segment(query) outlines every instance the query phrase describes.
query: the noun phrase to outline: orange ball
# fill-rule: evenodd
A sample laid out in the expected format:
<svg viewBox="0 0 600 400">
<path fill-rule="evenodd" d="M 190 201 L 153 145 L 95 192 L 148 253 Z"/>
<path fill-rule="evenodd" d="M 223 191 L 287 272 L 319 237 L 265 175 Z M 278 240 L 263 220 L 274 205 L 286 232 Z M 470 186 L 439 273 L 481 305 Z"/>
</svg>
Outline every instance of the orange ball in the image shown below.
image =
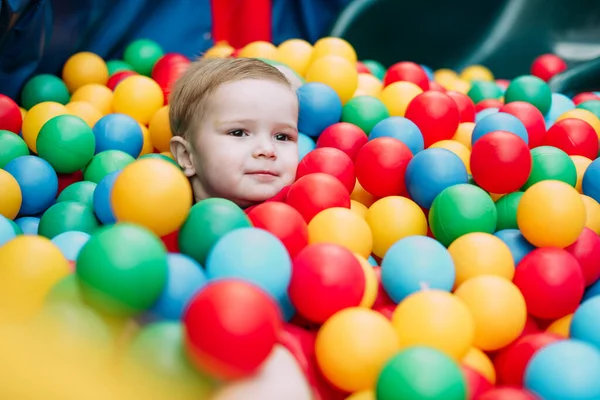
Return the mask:
<svg viewBox="0 0 600 400">
<path fill-rule="evenodd" d="M 571 155 L 570 157 L 574 164 L 576 168 L 577 178 L 576 186 L 575 187 L 578 192 L 582 194 L 582 181 L 584 173 L 592 162 L 593 161 L 586 157 L 578 155 Z"/>
<path fill-rule="evenodd" d="M 97 121 L 102 118 L 102 114 L 95 106 L 90 103 L 81 101 L 73 101 L 65 105 L 70 113 L 81 118 L 92 128 L 93 128 Z"/>
<path fill-rule="evenodd" d="M 64 65 L 62 72 L 62 77 L 69 91 L 73 92 L 84 85 L 93 83 L 98 84 L 105 85 L 109 78 L 108 69 L 104 60 L 96 54 L 89 52 L 80 52 L 71 56 Z"/>
<path fill-rule="evenodd" d="M 77 89 L 71 96 L 71 102 L 79 101 L 88 102 L 94 106 L 104 115 L 112 113 L 113 92 L 106 86 L 99 84 L 87 84 Z"/>
<path fill-rule="evenodd" d="M 115 89 L 112 105 L 113 110 L 117 113 L 127 114 L 141 123 L 147 125 L 156 112 L 164 105 L 164 95 L 160 86 L 151 78 L 141 75 L 134 75 L 126 78 L 120 82 Z"/>
<path fill-rule="evenodd" d="M 382 89 L 378 97 L 386 107 L 391 117 L 392 116 L 404 116 L 409 103 L 418 95 L 424 91 L 421 88 L 412 82 L 403 81 L 399 81 L 391 84 Z"/>
<path fill-rule="evenodd" d="M 573 318 L 573 313 L 570 313 L 556 320 L 551 324 L 547 327 L 546 331 L 556 334 L 564 338 L 569 338 L 570 334 L 570 330 L 571 322 Z"/>
<path fill-rule="evenodd" d="M 17 216 L 22 204 L 22 193 L 19 185 L 16 179 L 9 173 L 2 169 L 0 169 L 0 188 L 3 188 L 0 192 L 0 215 L 12 220 Z"/>
<path fill-rule="evenodd" d="M 475 347 L 471 347 L 467 353 L 462 360 L 462 364 L 467 366 L 475 370 L 488 380 L 492 385 L 496 383 L 496 372 L 493 364 L 489 357 L 485 353 L 479 349 Z"/>
<path fill-rule="evenodd" d="M 313 62 L 321 58 L 333 55 L 341 57 L 347 60 L 354 66 L 357 61 L 357 55 L 355 50 L 349 42 L 341 38 L 335 37 L 325 37 L 318 40 L 313 46 L 312 59 Z"/>
<path fill-rule="evenodd" d="M 452 139 L 462 144 L 471 152 L 472 146 L 472 133 L 475 127 L 475 123 L 469 122 L 460 123 Z"/>
<path fill-rule="evenodd" d="M 240 50 L 237 57 L 256 58 L 262 58 L 272 60 L 276 59 L 277 49 L 272 43 L 264 41 L 256 41 L 249 43 Z"/>
<path fill-rule="evenodd" d="M 161 152 L 170 151 L 170 141 L 173 135 L 171 130 L 169 116 L 169 105 L 166 105 L 157 110 L 150 121 L 149 127 L 150 141 L 155 148 Z"/>
<path fill-rule="evenodd" d="M 142 130 L 143 138 L 143 144 L 142 149 L 138 157 L 144 155 L 148 154 L 153 153 L 154 149 L 151 139 L 150 135 L 149 130 L 145 125 L 139 124 Z"/>
<path fill-rule="evenodd" d="M 351 194 L 351 200 L 354 200 L 362 204 L 368 208 L 376 201 L 375 197 L 364 189 L 360 184 L 358 180 L 356 180 L 354 188 Z"/>
</svg>

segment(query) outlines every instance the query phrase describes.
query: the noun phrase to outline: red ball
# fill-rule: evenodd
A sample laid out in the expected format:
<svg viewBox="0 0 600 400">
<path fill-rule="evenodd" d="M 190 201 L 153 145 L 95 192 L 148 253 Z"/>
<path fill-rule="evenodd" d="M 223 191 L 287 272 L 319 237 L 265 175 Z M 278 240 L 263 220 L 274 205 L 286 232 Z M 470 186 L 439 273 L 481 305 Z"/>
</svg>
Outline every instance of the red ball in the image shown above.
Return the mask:
<svg viewBox="0 0 600 400">
<path fill-rule="evenodd" d="M 594 161 L 598 154 L 598 137 L 593 127 L 587 122 L 577 118 L 568 118 L 556 122 L 549 128 L 544 139 L 544 144 L 556 147 L 564 151 L 569 155 L 578 155 L 586 157 Z"/>
<path fill-rule="evenodd" d="M 183 74 L 192 62 L 186 57 L 180 54 L 172 53 L 167 53 L 154 65 L 152 73 L 152 77 L 159 85 L 163 91 L 164 97 L 164 103 L 168 105 L 168 98 L 173 85 Z"/>
<path fill-rule="evenodd" d="M 327 243 L 317 243 L 308 245 L 294 258 L 289 293 L 291 301 L 298 313 L 313 322 L 322 323 L 338 311 L 350 307 L 359 306 L 365 289 L 365 277 L 360 263 L 353 253 L 339 245 Z"/>
<path fill-rule="evenodd" d="M 286 198 L 286 203 L 298 210 L 307 223 L 317 214 L 322 210 L 334 207 L 339 207 L 350 208 L 350 194 L 344 185 L 336 178 L 328 174 L 322 173 L 312 173 L 301 178 L 291 185 Z"/>
<path fill-rule="evenodd" d="M 413 156 L 409 148 L 399 140 L 391 137 L 380 137 L 370 141 L 362 147 L 356 159 L 355 166 L 356 176 L 361 186 L 368 192 L 374 196 L 382 198 L 388 196 L 401 195 L 406 193 L 405 176 L 406 169 Z"/>
<path fill-rule="evenodd" d="M 22 125 L 22 115 L 20 109 L 16 102 L 6 95 L 0 94 L 0 130 L 7 130 L 17 134 L 20 133 Z"/>
<path fill-rule="evenodd" d="M 133 71 L 126 70 L 124 71 L 117 72 L 110 77 L 108 81 L 106 86 L 110 89 L 114 91 L 117 85 L 123 80 L 128 77 L 135 75 L 137 75 L 137 72 Z"/>
<path fill-rule="evenodd" d="M 432 91 L 447 92 L 447 90 L 441 85 L 435 81 L 429 81 L 429 90 Z"/>
<path fill-rule="evenodd" d="M 385 74 L 383 83 L 385 87 L 397 81 L 405 81 L 414 83 L 424 91 L 429 90 L 429 79 L 424 69 L 419 65 L 413 62 L 403 61 L 404 62 L 399 62 L 389 67 Z"/>
<path fill-rule="evenodd" d="M 310 174 L 319 172 L 328 174 L 338 179 L 345 187 L 349 194 L 352 193 L 356 180 L 353 161 L 344 151 L 331 147 L 323 147 L 314 149 L 304 156 L 298 165 L 296 175 L 296 180 Z"/>
<path fill-rule="evenodd" d="M 577 260 L 581 268 L 584 279 L 585 286 L 589 286 L 596 282 L 600 277 L 600 237 L 594 231 L 587 227 L 586 226 L 576 241 L 564 249 L 568 252 Z"/>
<path fill-rule="evenodd" d="M 475 106 L 471 98 L 465 94 L 459 92 L 451 91 L 446 92 L 456 103 L 458 107 L 459 113 L 459 123 L 468 122 L 475 122 Z"/>
<path fill-rule="evenodd" d="M 271 352 L 277 340 L 282 324 L 279 307 L 271 296 L 258 287 L 246 281 L 235 279 L 224 279 L 212 282 L 200 290 L 190 302 L 183 318 L 185 330 L 185 346 L 191 361 L 197 368 L 213 377 L 224 379 L 236 379 L 250 375 L 256 371 Z"/>
<path fill-rule="evenodd" d="M 67 187 L 72 184 L 78 182 L 83 181 L 83 171 L 79 170 L 69 174 L 58 174 L 58 187 L 57 196 Z"/>
<path fill-rule="evenodd" d="M 515 101 L 502 106 L 499 110 L 499 112 L 504 112 L 512 115 L 518 118 L 524 125 L 528 133 L 529 143 L 529 148 L 534 148 L 542 145 L 546 131 L 546 125 L 544 116 L 537 107 L 527 102 L 519 101 Z"/>
<path fill-rule="evenodd" d="M 461 364 L 461 368 L 467 385 L 467 400 L 475 400 L 479 399 L 482 394 L 492 389 L 493 385 L 481 374 L 472 368 Z"/>
<path fill-rule="evenodd" d="M 536 351 L 547 345 L 562 339 L 561 337 L 555 334 L 547 332 L 541 332 L 524 336 L 502 350 L 497 355 L 493 361 L 496 372 L 498 384 L 522 387 L 526 367 Z"/>
<path fill-rule="evenodd" d="M 556 55 L 552 54 L 544 54 L 537 57 L 533 62 L 531 68 L 531 74 L 547 82 L 554 76 L 566 70 L 567 66 L 566 62 Z"/>
<path fill-rule="evenodd" d="M 389 304 L 376 307 L 373 307 L 373 310 L 381 314 L 389 320 L 392 321 L 393 314 L 397 306 L 396 304 L 392 303 L 393 304 Z"/>
<path fill-rule="evenodd" d="M 189 58 L 182 54 L 176 53 L 166 53 L 154 64 L 151 74 L 152 79 L 160 78 L 162 74 L 172 68 L 176 67 L 180 64 L 184 64 L 189 65 L 191 62 Z"/>
<path fill-rule="evenodd" d="M 416 96 L 409 104 L 406 111 L 405 116 L 417 125 L 423 134 L 425 149 L 439 141 L 449 139 L 453 137 L 458 127 L 460 119 L 459 110 L 456 102 L 448 95 L 444 93 L 432 91 L 427 91 Z"/>
<path fill-rule="evenodd" d="M 286 203 L 276 202 L 265 202 L 257 206 L 250 211 L 248 215 L 254 226 L 268 231 L 281 240 L 293 259 L 308 243 L 308 236 L 307 223 L 299 212 L 294 208 Z"/>
<path fill-rule="evenodd" d="M 482 100 L 475 105 L 475 112 L 479 112 L 485 109 L 492 108 L 501 108 L 504 104 L 502 100 L 498 99 L 492 99 L 494 98 L 490 99 L 486 99 Z"/>
<path fill-rule="evenodd" d="M 589 92 L 584 92 L 574 96 L 572 100 L 573 102 L 576 106 L 584 102 L 594 100 L 600 100 L 600 96 L 596 95 L 595 93 Z"/>
<path fill-rule="evenodd" d="M 360 61 L 357 61 L 356 66 L 357 71 L 358 73 L 362 73 L 371 74 L 371 72 L 365 65 L 365 64 Z"/>
<path fill-rule="evenodd" d="M 330 147 L 339 149 L 348 155 L 353 162 L 354 162 L 359 151 L 368 141 L 368 137 L 361 128 L 353 124 L 345 122 L 340 122 L 329 126 L 321 133 L 316 143 L 316 148 Z"/>
<path fill-rule="evenodd" d="M 472 176 L 476 183 L 486 191 L 494 193 L 509 193 L 519 190 L 526 182 L 531 172 L 532 166 L 532 157 L 527 144 L 518 136 L 512 133 L 504 131 L 494 131 L 483 136 L 473 145 L 470 160 Z"/>
<path fill-rule="evenodd" d="M 173 253 L 179 253 L 180 251 L 178 241 L 179 234 L 179 230 L 178 230 L 173 231 L 173 232 L 162 237 L 161 238 L 168 252 Z"/>
<path fill-rule="evenodd" d="M 564 249 L 552 247 L 546 247 L 533 250 L 522 259 L 516 269 L 513 282 L 521 291 L 525 299 L 528 311 L 532 316 L 545 319 L 557 319 L 575 311 L 583 297 L 584 289 L 584 280 L 582 271 L 577 259 Z"/>
<path fill-rule="evenodd" d="M 477 399 L 480 400 L 541 400 L 532 393 L 524 389 L 511 387 L 496 387 L 491 390 L 486 392 Z"/>
</svg>

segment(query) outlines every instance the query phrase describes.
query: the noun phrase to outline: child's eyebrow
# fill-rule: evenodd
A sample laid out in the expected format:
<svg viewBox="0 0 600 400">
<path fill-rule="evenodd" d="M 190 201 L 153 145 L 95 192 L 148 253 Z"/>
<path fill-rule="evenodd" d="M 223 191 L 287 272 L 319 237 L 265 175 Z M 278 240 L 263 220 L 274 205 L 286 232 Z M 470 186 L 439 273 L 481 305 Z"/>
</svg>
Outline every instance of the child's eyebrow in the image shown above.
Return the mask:
<svg viewBox="0 0 600 400">
<path fill-rule="evenodd" d="M 229 125 L 247 125 L 256 123 L 256 120 L 252 119 L 234 119 L 236 120 L 231 120 L 217 121 L 216 125 L 220 127 L 220 126 Z M 279 122 L 281 123 L 276 123 L 276 126 L 282 126 L 293 130 L 297 130 L 297 125 L 291 123 L 285 122 Z"/>
</svg>

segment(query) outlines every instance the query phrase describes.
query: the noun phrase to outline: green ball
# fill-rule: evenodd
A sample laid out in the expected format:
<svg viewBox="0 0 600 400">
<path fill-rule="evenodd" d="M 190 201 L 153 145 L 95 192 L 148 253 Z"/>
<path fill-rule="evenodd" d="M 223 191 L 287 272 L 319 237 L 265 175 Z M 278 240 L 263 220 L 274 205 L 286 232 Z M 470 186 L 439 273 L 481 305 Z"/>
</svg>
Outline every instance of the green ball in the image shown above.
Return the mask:
<svg viewBox="0 0 600 400">
<path fill-rule="evenodd" d="M 93 197 L 95 189 L 97 185 L 95 182 L 81 181 L 80 182 L 76 182 L 68 186 L 61 192 L 56 201 L 57 202 L 70 201 L 74 201 L 82 203 L 89 207 L 93 210 Z"/>
<path fill-rule="evenodd" d="M 591 100 L 583 102 L 576 106 L 579 108 L 584 109 L 593 113 L 596 117 L 600 118 L 600 100 Z"/>
<path fill-rule="evenodd" d="M 376 400 L 396 400 L 400 399 L 423 400 L 465 400 L 467 396 L 467 385 L 460 366 L 452 359 L 440 351 L 433 348 L 421 346 L 414 346 L 401 351 L 387 362 L 379 375 L 376 385 Z"/>
<path fill-rule="evenodd" d="M 11 225 L 16 235 L 22 235 L 23 233 L 22 229 L 21 229 L 15 221 L 7 218 L 7 219 Z"/>
<path fill-rule="evenodd" d="M 530 103 L 540 110 L 543 115 L 546 115 L 550 109 L 552 101 L 552 93 L 550 88 L 546 82 L 539 78 L 531 75 L 524 75 L 512 80 L 504 94 L 505 102 L 506 104 L 517 101 L 522 101 Z"/>
<path fill-rule="evenodd" d="M 518 229 L 517 220 L 517 209 L 521 198 L 524 193 L 519 191 L 517 192 L 513 192 L 503 196 L 495 202 L 497 213 L 497 221 L 496 232 L 505 229 Z"/>
<path fill-rule="evenodd" d="M 383 80 L 386 72 L 386 68 L 380 63 L 378 61 L 372 60 L 363 60 L 362 62 L 365 66 L 371 73 L 373 75 L 379 79 L 379 80 Z"/>
<path fill-rule="evenodd" d="M 201 201 L 193 205 L 187 218 L 180 230 L 178 238 L 178 242 L 181 253 L 191 257 L 204 266 L 208 254 L 212 247 L 222 236 L 235 229 L 252 226 L 251 221 L 243 210 L 230 200 L 219 198 L 210 198 Z"/>
<path fill-rule="evenodd" d="M 36 140 L 37 151 L 39 156 L 47 161 L 59 173 L 72 173 L 85 167 L 90 161 L 94 155 L 95 147 L 95 137 L 92 129 L 82 118 L 72 115 L 60 115 L 51 119 L 43 125 Z"/>
<path fill-rule="evenodd" d="M 152 232 L 141 226 L 128 223 L 120 223 L 98 229 L 83 246 L 76 260 L 76 272 L 85 301 L 102 312 L 110 315 L 123 316 L 135 315 L 150 308 L 161 294 L 166 284 L 168 275 L 167 252 L 163 242 Z"/>
<path fill-rule="evenodd" d="M 502 97 L 503 93 L 502 89 L 494 82 L 486 81 L 473 81 L 467 94 L 475 104 L 487 99 L 498 99 Z"/>
<path fill-rule="evenodd" d="M 127 71 L 134 71 L 133 67 L 126 62 L 122 60 L 110 60 L 106 62 L 106 64 L 108 69 L 108 73 L 110 77 L 111 76 L 118 72 Z"/>
<path fill-rule="evenodd" d="M 99 227 L 99 223 L 94 213 L 92 208 L 82 203 L 74 201 L 63 201 L 53 205 L 45 211 L 40 220 L 38 230 L 38 234 L 51 239 L 64 232 L 71 231 L 78 231 L 91 234 Z"/>
<path fill-rule="evenodd" d="M 149 153 L 141 156 L 137 159 L 152 158 L 154 158 L 164 160 L 169 162 L 176 166 L 177 168 L 181 169 L 181 166 L 173 159 L 169 157 L 159 153 Z"/>
<path fill-rule="evenodd" d="M 6 130 L 0 130 L 0 168 L 4 168 L 6 164 L 16 158 L 22 156 L 30 155 L 30 153 L 26 143 L 20 136 L 10 131 Z"/>
<path fill-rule="evenodd" d="M 154 41 L 146 39 L 140 39 L 130 43 L 125 49 L 123 58 L 125 62 L 131 66 L 133 70 L 143 75 L 150 76 L 153 68 L 156 63 L 164 54 L 162 48 Z"/>
<path fill-rule="evenodd" d="M 382 120 L 390 116 L 387 107 L 377 98 L 373 96 L 364 95 L 352 98 L 343 106 L 341 121 L 351 123 L 359 127 L 368 135 L 373 127 Z"/>
<path fill-rule="evenodd" d="M 531 150 L 532 160 L 532 169 L 529 178 L 521 190 L 524 191 L 536 183 L 545 180 L 557 180 L 562 181 L 574 187 L 576 186 L 577 178 L 577 173 L 575 165 L 573 161 L 565 151 L 552 146 L 540 146 Z"/>
<path fill-rule="evenodd" d="M 136 160 L 131 155 L 119 150 L 107 150 L 94 155 L 93 157 L 83 171 L 84 180 L 98 183 L 107 175 L 113 172 L 121 170 Z"/>
<path fill-rule="evenodd" d="M 64 105 L 70 101 L 70 95 L 66 84 L 57 76 L 49 74 L 41 74 L 33 77 L 25 84 L 21 93 L 21 106 L 28 110 L 37 104 L 42 102 L 49 101 L 56 102 Z"/>
<path fill-rule="evenodd" d="M 497 213 L 495 205 L 489 194 L 479 187 L 469 184 L 457 184 L 445 189 L 436 196 L 430 209 L 429 218 L 430 227 L 434 237 L 447 247 L 458 237 L 473 232 L 495 233 L 497 218 Z"/>
<path fill-rule="evenodd" d="M 52 303 L 63 302 L 85 304 L 79 283 L 75 274 L 69 274 L 54 284 L 48 293 L 45 299 L 45 303 Z"/>
</svg>

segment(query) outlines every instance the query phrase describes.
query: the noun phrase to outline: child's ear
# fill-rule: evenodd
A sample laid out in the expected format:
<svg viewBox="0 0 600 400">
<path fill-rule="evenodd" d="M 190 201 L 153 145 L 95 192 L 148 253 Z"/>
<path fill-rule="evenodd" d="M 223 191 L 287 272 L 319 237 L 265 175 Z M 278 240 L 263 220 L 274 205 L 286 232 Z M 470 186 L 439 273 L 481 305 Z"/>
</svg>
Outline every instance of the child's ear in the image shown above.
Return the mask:
<svg viewBox="0 0 600 400">
<path fill-rule="evenodd" d="M 175 159 L 182 169 L 183 173 L 188 177 L 193 177 L 196 173 L 194 163 L 193 156 L 189 142 L 180 136 L 173 136 L 170 141 L 170 149 Z"/>
</svg>

